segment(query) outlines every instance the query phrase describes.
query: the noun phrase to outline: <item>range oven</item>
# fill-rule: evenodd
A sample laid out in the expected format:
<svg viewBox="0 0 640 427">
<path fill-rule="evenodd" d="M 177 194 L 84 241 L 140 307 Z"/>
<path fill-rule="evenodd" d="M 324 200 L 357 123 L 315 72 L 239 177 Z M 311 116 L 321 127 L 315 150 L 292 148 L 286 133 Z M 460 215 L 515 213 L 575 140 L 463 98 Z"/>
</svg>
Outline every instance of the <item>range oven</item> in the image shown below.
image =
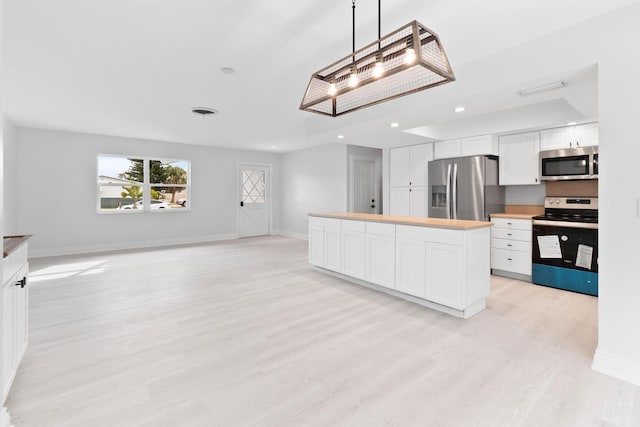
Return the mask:
<svg viewBox="0 0 640 427">
<path fill-rule="evenodd" d="M 553 287 L 598 296 L 598 198 L 562 197 L 546 197 L 545 202 L 545 214 L 533 217 L 532 228 L 532 283 Z"/>
</svg>

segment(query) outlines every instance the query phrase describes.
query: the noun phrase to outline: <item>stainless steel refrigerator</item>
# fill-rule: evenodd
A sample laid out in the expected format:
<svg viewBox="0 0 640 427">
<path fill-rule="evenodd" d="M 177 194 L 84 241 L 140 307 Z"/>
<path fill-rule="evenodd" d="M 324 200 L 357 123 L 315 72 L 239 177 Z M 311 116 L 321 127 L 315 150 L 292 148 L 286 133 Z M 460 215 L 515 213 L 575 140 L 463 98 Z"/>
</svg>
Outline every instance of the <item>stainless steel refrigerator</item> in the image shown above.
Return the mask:
<svg viewBox="0 0 640 427">
<path fill-rule="evenodd" d="M 430 161 L 428 165 L 428 182 L 429 186 L 428 217 L 470 220 L 488 221 L 491 213 L 504 212 L 504 188 L 499 186 L 498 175 L 498 158 L 494 156 L 473 156 L 467 157 Z"/>
</svg>

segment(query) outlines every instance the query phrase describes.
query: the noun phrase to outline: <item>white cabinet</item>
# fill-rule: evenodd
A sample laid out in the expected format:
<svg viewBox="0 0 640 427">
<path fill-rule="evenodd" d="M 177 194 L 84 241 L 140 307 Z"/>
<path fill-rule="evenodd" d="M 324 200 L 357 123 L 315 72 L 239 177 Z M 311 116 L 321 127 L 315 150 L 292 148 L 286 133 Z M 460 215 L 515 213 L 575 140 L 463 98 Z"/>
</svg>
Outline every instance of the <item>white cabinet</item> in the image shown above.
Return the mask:
<svg viewBox="0 0 640 427">
<path fill-rule="evenodd" d="M 366 269 L 365 280 L 389 288 L 395 288 L 395 224 L 390 224 L 366 222 Z"/>
<path fill-rule="evenodd" d="M 426 241 L 409 237 L 398 237 L 396 240 L 396 290 L 421 298 L 426 298 Z"/>
<path fill-rule="evenodd" d="M 352 277 L 365 280 L 365 267 L 366 239 L 365 235 L 366 223 L 362 221 L 354 221 L 342 220 L 342 236 L 341 240 L 342 246 L 342 273 Z"/>
<path fill-rule="evenodd" d="M 427 215 L 426 196 L 428 181 L 428 162 L 433 160 L 433 150 L 432 143 L 390 149 L 390 190 L 389 211 L 390 215 L 407 216 L 419 216 L 423 217 Z"/>
<path fill-rule="evenodd" d="M 427 243 L 427 264 L 430 268 L 427 271 L 426 295 L 427 299 L 446 306 L 458 309 L 462 309 L 464 304 L 462 290 L 462 250 L 461 246 L 432 242 Z"/>
<path fill-rule="evenodd" d="M 471 156 L 480 155 L 498 155 L 499 151 L 498 146 L 498 139 L 492 135 L 480 135 L 449 140 L 439 141 L 434 143 L 434 159 L 440 159 Z"/>
<path fill-rule="evenodd" d="M 530 280 L 532 268 L 532 221 L 525 219 L 497 218 L 491 218 L 494 225 L 491 232 L 491 266 L 494 274 L 504 276 Z M 522 277 L 517 275 L 527 276 Z"/>
<path fill-rule="evenodd" d="M 540 132 L 536 131 L 526 133 L 503 136 L 499 137 L 499 185 L 524 185 L 539 184 L 538 157 L 540 142 Z"/>
<path fill-rule="evenodd" d="M 3 398 L 5 400 L 25 351 L 28 343 L 28 318 L 29 290 L 28 281 L 27 244 L 24 243 L 4 259 L 3 270 L 4 283 L 1 295 L 2 301 L 2 378 Z"/>
<path fill-rule="evenodd" d="M 332 218 L 309 217 L 309 262 L 314 265 L 339 272 L 341 269 L 341 220 Z"/>
<path fill-rule="evenodd" d="M 540 130 L 540 151 L 567 148 L 574 148 L 584 146 L 591 146 L 598 145 L 599 141 L 598 128 L 598 123 L 589 123 L 584 124 L 548 129 Z"/>
</svg>

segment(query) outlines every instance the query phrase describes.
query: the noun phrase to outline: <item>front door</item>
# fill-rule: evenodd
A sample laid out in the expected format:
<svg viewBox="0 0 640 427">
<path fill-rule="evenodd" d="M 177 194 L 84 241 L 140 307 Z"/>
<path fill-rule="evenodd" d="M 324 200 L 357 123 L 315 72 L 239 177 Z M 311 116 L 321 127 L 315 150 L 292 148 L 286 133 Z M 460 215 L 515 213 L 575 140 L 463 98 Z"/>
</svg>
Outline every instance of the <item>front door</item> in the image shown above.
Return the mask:
<svg viewBox="0 0 640 427">
<path fill-rule="evenodd" d="M 270 180 L 270 167 L 262 165 L 239 164 L 239 179 L 240 185 L 239 194 L 240 198 L 238 214 L 238 233 L 239 237 L 245 237 L 267 235 L 270 233 L 270 192 L 269 184 Z"/>
</svg>

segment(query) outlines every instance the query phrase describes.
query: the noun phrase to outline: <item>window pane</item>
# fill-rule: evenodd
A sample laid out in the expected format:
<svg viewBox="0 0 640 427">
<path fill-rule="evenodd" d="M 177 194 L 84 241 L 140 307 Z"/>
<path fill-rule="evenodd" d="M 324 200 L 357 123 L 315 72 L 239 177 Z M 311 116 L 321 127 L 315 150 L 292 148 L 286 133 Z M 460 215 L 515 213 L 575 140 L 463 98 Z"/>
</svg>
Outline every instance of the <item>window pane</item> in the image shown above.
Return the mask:
<svg viewBox="0 0 640 427">
<path fill-rule="evenodd" d="M 189 170 L 188 162 L 183 160 L 168 161 L 150 160 L 150 183 L 155 184 L 163 184 L 186 185 L 188 181 L 188 168 Z"/>
<path fill-rule="evenodd" d="M 243 203 L 265 203 L 265 170 L 243 170 Z"/>
<path fill-rule="evenodd" d="M 171 186 L 173 187 L 163 187 L 155 186 L 151 188 L 151 210 L 160 209 L 184 209 L 187 205 L 187 193 L 185 187 Z"/>
<path fill-rule="evenodd" d="M 116 186 L 102 185 L 100 188 L 100 206 L 101 210 L 142 210 L 143 190 L 141 186 Z"/>
<path fill-rule="evenodd" d="M 140 184 L 144 183 L 143 166 L 143 160 L 130 158 L 110 156 L 98 156 L 98 176 L 99 184 L 119 184 L 130 185 L 132 182 Z"/>
</svg>

